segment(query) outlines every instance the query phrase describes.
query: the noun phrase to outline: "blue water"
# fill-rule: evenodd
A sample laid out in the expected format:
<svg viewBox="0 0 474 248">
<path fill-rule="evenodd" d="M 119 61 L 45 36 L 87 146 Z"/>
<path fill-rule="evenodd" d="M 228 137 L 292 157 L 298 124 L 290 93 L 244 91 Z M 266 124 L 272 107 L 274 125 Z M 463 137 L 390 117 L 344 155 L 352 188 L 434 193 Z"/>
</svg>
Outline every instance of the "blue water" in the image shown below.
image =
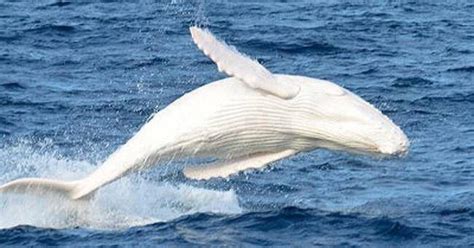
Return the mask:
<svg viewBox="0 0 474 248">
<path fill-rule="evenodd" d="M 129 246 L 184 245 L 251 246 L 407 246 L 474 246 L 474 4 L 470 1 L 329 1 L 263 2 L 237 1 L 211 3 L 175 0 L 158 3 L 154 1 L 78 3 L 46 1 L 0 1 L 0 183 L 27 176 L 73 179 L 87 175 L 121 144 L 131 137 L 150 116 L 183 94 L 209 82 L 225 77 L 191 42 L 188 27 L 196 23 L 209 27 L 215 34 L 258 60 L 274 72 L 304 75 L 334 81 L 358 94 L 379 108 L 406 132 L 412 143 L 409 154 L 405 158 L 384 160 L 322 150 L 301 154 L 279 162 L 265 170 L 240 174 L 227 180 L 217 179 L 206 182 L 187 180 L 180 171 L 165 166 L 127 177 L 102 189 L 89 205 L 80 207 L 67 202 L 32 196 L 0 196 L 0 245 Z"/>
</svg>

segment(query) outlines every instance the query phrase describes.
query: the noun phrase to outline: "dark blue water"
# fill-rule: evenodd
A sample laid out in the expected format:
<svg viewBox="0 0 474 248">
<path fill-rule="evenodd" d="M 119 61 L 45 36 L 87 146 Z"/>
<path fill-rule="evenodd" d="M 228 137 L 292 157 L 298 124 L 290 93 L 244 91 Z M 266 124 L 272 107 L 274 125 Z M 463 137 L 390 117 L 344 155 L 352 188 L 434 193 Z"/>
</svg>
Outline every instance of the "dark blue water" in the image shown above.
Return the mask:
<svg viewBox="0 0 474 248">
<path fill-rule="evenodd" d="M 19 177 L 32 176 L 69 179 L 82 177 L 90 172 L 121 144 L 131 137 L 150 116 L 183 94 L 224 76 L 191 42 L 188 27 L 196 23 L 209 27 L 215 34 L 258 60 L 274 72 L 305 75 L 337 82 L 375 105 L 402 127 L 411 140 L 410 154 L 402 159 L 383 160 L 326 151 L 313 151 L 283 160 L 266 170 L 241 174 L 226 180 L 203 182 L 188 180 L 176 169 L 159 168 L 125 178 L 104 188 L 86 208 L 78 208 L 70 203 L 28 196 L 0 196 L 0 245 L 128 246 L 184 245 L 327 246 L 474 246 L 474 4 L 468 0 L 434 3 L 430 1 L 302 1 L 253 3 L 246 1 L 208 3 L 176 0 L 157 3 L 153 1 L 129 2 L 74 3 L 48 1 L 0 2 L 0 184 Z"/>
</svg>

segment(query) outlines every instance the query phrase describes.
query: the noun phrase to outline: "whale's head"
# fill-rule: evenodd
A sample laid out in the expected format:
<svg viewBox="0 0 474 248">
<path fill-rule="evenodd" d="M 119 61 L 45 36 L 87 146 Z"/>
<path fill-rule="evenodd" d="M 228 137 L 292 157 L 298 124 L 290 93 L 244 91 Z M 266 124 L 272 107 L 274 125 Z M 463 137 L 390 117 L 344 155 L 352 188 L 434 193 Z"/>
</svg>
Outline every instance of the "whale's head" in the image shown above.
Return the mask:
<svg viewBox="0 0 474 248">
<path fill-rule="evenodd" d="M 300 93 L 294 100 L 298 114 L 295 115 L 301 118 L 295 122 L 302 123 L 301 132 L 311 138 L 315 147 L 320 147 L 330 149 L 347 151 L 355 153 L 386 156 L 403 155 L 407 153 L 409 145 L 409 140 L 402 130 L 380 111 L 369 103 L 353 93 L 335 84 L 328 81 L 304 77 L 293 76 L 290 80 L 300 85 L 301 89 Z"/>
</svg>

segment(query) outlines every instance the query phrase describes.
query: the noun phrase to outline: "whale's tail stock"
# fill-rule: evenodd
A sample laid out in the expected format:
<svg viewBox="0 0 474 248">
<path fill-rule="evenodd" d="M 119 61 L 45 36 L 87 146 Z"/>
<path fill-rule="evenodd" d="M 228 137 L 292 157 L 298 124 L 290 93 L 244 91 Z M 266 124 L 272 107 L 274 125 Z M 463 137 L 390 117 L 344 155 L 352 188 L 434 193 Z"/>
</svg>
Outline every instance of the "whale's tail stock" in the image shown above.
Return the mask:
<svg viewBox="0 0 474 248">
<path fill-rule="evenodd" d="M 63 198 L 73 200 L 87 200 L 92 198 L 98 189 L 124 176 L 130 172 L 132 168 L 136 167 L 137 161 L 140 162 L 140 159 L 137 160 L 135 156 L 130 156 L 130 149 L 138 147 L 134 143 L 129 141 L 115 152 L 103 163 L 94 171 L 82 179 L 69 181 L 57 179 L 37 178 L 22 178 L 0 185 L 0 194 L 28 194 L 41 196 L 44 195 L 52 195 Z M 146 166 L 155 160 L 149 160 L 139 164 Z"/>
<path fill-rule="evenodd" d="M 0 186 L 0 194 L 5 193 L 41 195 L 53 195 L 57 197 L 74 200 L 86 200 L 91 199 L 99 188 L 116 180 L 128 173 L 133 164 L 126 164 L 123 167 L 115 166 L 116 162 L 113 155 L 112 158 L 106 161 L 92 173 L 82 179 L 69 181 L 56 179 L 36 178 L 23 178 L 12 181 Z"/>
</svg>

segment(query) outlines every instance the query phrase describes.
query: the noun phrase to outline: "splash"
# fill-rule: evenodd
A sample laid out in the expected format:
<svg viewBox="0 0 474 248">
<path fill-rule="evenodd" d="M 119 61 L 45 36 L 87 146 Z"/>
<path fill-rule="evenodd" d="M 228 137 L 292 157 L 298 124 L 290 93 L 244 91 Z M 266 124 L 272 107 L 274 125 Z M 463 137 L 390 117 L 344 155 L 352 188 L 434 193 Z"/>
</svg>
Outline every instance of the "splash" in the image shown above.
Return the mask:
<svg viewBox="0 0 474 248">
<path fill-rule="evenodd" d="M 171 182 L 158 182 L 144 179 L 139 176 L 130 176 L 122 179 L 100 190 L 91 201 L 73 201 L 46 196 L 18 195 L 0 195 L 0 229 L 21 225 L 27 225 L 56 228 L 81 227 L 103 229 L 122 228 L 172 220 L 181 216 L 202 212 L 208 212 L 222 214 L 237 214 L 242 212 L 236 194 L 233 190 L 225 191 L 220 191 L 198 188 L 183 184 L 176 185 Z M 54 151 L 43 151 L 25 144 L 0 148 L 0 184 L 21 177 L 39 177 L 65 179 L 69 180 L 83 177 L 92 171 L 97 166 L 90 162 L 65 158 Z"/>
</svg>

